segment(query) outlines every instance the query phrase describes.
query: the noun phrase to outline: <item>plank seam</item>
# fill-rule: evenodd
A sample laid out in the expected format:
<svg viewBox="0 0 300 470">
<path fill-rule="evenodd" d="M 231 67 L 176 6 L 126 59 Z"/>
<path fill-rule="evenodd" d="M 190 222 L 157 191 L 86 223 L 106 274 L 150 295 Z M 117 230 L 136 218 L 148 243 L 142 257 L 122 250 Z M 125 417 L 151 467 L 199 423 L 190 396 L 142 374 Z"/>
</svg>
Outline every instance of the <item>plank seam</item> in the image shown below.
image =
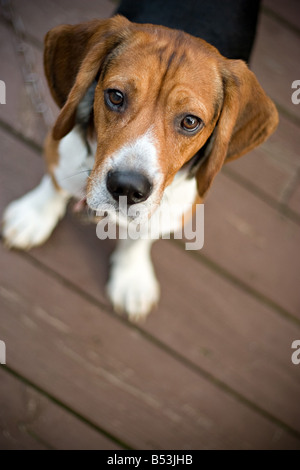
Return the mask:
<svg viewBox="0 0 300 470">
<path fill-rule="evenodd" d="M 92 295 L 83 290 L 78 286 L 65 278 L 52 269 L 41 262 L 28 253 L 23 252 L 18 253 L 27 260 L 31 264 L 45 272 L 65 286 L 67 288 L 101 310 L 105 314 L 112 316 L 118 321 L 122 323 L 128 328 L 133 329 L 148 341 L 163 351 L 183 365 L 212 384 L 217 388 L 224 392 L 263 417 L 283 429 L 294 437 L 300 440 L 300 432 L 290 426 L 283 421 L 249 399 L 233 388 L 204 369 L 183 356 L 178 352 L 140 327 L 131 323 L 124 317 L 114 314 L 110 308 L 102 302 L 97 299 Z"/>
<path fill-rule="evenodd" d="M 191 250 L 185 250 L 183 241 L 177 240 L 172 240 L 173 243 L 181 247 L 182 250 L 187 251 L 188 254 L 194 258 L 199 260 L 203 264 L 211 270 L 218 274 L 218 275 L 242 290 L 270 308 L 280 315 L 300 327 L 300 319 L 290 312 L 281 306 L 264 294 L 260 292 L 255 288 L 250 286 L 245 282 L 240 279 L 230 272 L 225 268 L 219 265 L 207 256 L 199 252 Z"/>
<path fill-rule="evenodd" d="M 57 406 L 65 411 L 77 419 L 97 432 L 116 444 L 121 447 L 125 450 L 135 450 L 122 440 L 116 437 L 102 427 L 96 424 L 75 410 L 59 399 L 55 397 L 38 385 L 33 382 L 32 381 L 9 366 L 5 365 L 6 366 L 2 366 L 2 370 L 11 375 L 49 400 Z M 35 435 L 33 437 L 37 438 Z"/>
<path fill-rule="evenodd" d="M 248 191 L 253 195 L 273 209 L 279 212 L 279 213 L 298 225 L 300 225 L 300 215 L 292 209 L 288 207 L 288 200 L 281 202 L 277 201 L 276 199 L 269 195 L 260 188 L 245 178 L 241 175 L 235 172 L 232 168 L 228 168 L 226 165 L 222 170 L 223 175 L 235 182 Z M 298 184 L 298 178 L 297 181 Z"/>
<path fill-rule="evenodd" d="M 261 12 L 266 16 L 271 18 L 275 20 L 287 29 L 300 36 L 300 28 L 292 23 L 290 21 L 283 17 L 278 13 L 274 11 L 271 7 L 264 5 L 261 8 Z"/>
</svg>

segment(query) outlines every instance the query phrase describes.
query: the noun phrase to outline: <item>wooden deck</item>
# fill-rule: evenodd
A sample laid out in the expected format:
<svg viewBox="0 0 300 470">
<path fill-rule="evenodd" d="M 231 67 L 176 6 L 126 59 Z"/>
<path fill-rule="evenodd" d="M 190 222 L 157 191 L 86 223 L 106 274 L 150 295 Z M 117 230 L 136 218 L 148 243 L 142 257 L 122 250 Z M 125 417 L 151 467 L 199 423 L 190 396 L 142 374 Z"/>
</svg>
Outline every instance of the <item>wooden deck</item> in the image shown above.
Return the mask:
<svg viewBox="0 0 300 470">
<path fill-rule="evenodd" d="M 144 324 L 137 326 L 114 314 L 105 295 L 105 284 L 108 272 L 108 258 L 114 243 L 97 240 L 94 226 L 80 225 L 73 215 L 68 214 L 45 245 L 27 253 L 8 251 L 0 244 L 0 340 L 6 341 L 7 365 L 0 366 L 0 449 L 260 449 L 300 449 L 300 366 L 291 362 L 291 343 L 300 337 L 300 107 L 291 102 L 291 83 L 300 78 L 300 6 L 298 0 L 266 0 L 263 4 L 252 67 L 265 89 L 278 105 L 281 120 L 278 131 L 268 142 L 247 156 L 225 168 L 217 178 L 205 205 L 205 247 L 199 252 L 186 252 L 182 243 L 164 240 L 158 241 L 153 250 L 155 266 L 162 289 L 161 303 Z M 0 18 L 0 77 L 7 85 L 7 105 L 0 105 L 0 212 L 13 199 L 20 196 L 36 184 L 43 172 L 41 148 L 46 129 L 30 103 L 21 74 L 21 61 L 14 47 L 14 34 L 8 23 Z M 42 74 L 42 39 L 47 30 L 60 23 L 73 23 L 95 17 L 109 17 L 116 4 L 107 0 L 14 0 L 16 12 L 22 17 L 35 58 L 37 72 Z"/>
</svg>

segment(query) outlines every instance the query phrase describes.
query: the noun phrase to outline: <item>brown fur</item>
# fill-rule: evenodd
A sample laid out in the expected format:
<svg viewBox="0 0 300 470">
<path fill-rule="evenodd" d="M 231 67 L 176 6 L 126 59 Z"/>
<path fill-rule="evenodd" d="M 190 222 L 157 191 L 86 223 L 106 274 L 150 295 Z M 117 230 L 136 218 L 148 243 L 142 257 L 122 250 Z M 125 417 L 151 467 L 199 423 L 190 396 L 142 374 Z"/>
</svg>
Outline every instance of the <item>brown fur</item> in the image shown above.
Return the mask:
<svg viewBox="0 0 300 470">
<path fill-rule="evenodd" d="M 52 137 L 48 139 L 47 151 L 50 168 L 57 163 L 57 148 L 53 143 L 66 135 L 74 127 L 76 108 L 96 76 L 100 76 L 95 92 L 94 109 L 94 123 L 98 146 L 95 164 L 89 184 L 93 184 L 94 177 L 100 171 L 102 162 L 115 151 L 127 143 L 142 135 L 150 128 L 159 147 L 159 162 L 164 179 L 164 188 L 169 185 L 180 168 L 197 153 L 211 135 L 213 144 L 208 157 L 197 172 L 198 191 L 201 198 L 206 194 L 215 176 L 225 162 L 238 158 L 264 141 L 277 128 L 278 116 L 275 106 L 262 89 L 254 75 L 242 61 L 226 59 L 213 47 L 202 40 L 181 32 L 158 26 L 134 24 L 122 17 L 118 16 L 108 20 L 90 22 L 75 26 L 60 26 L 50 31 L 46 36 L 44 58 L 46 75 L 53 98 L 62 109 L 53 130 Z M 104 104 L 103 93 L 106 88 L 115 88 L 126 91 L 128 98 L 128 108 L 122 113 L 111 112 Z M 178 129 L 179 115 L 192 114 L 200 117 L 205 124 L 202 130 L 194 136 L 186 136 Z"/>
<path fill-rule="evenodd" d="M 53 139 L 52 132 L 49 132 L 46 137 L 44 145 L 44 152 L 47 169 L 52 179 L 52 181 L 56 189 L 60 189 L 53 172 L 54 168 L 58 165 L 59 161 L 59 156 L 58 149 L 59 141 Z"/>
</svg>

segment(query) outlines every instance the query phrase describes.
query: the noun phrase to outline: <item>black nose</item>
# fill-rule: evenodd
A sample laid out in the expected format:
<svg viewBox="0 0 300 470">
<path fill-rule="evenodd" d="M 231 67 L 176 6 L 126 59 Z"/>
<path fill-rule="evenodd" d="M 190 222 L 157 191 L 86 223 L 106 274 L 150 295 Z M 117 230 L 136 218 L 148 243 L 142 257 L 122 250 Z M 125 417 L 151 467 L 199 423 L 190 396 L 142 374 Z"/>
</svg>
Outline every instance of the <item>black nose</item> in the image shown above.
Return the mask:
<svg viewBox="0 0 300 470">
<path fill-rule="evenodd" d="M 129 171 L 109 171 L 107 177 L 106 184 L 108 190 L 116 201 L 119 201 L 120 196 L 127 196 L 127 204 L 131 205 L 143 202 L 148 198 L 152 190 L 152 186 L 148 179 L 142 174 L 137 172 Z"/>
</svg>

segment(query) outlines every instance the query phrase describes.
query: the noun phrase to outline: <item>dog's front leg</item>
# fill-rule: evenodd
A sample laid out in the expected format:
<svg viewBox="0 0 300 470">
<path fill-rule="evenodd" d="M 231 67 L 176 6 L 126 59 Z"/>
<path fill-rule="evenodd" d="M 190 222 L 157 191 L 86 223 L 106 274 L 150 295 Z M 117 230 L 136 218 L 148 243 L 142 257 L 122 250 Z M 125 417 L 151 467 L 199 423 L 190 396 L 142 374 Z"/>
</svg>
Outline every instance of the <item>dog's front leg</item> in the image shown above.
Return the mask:
<svg viewBox="0 0 300 470">
<path fill-rule="evenodd" d="M 48 239 L 58 222 L 65 214 L 67 203 L 70 197 L 68 193 L 64 190 L 56 188 L 49 174 L 45 174 L 38 186 L 24 196 L 10 203 L 4 212 L 2 225 L 3 225 L 2 233 L 5 244 L 9 247 L 26 250 L 43 243 Z"/>
<path fill-rule="evenodd" d="M 111 259 L 112 264 L 107 289 L 109 297 L 117 313 L 126 312 L 131 321 L 138 321 L 144 318 L 150 312 L 152 308 L 159 301 L 159 285 L 155 275 L 150 253 L 153 240 L 149 239 L 142 239 L 132 240 L 127 238 L 119 240 L 118 245 Z"/>
<path fill-rule="evenodd" d="M 78 125 L 60 141 L 55 141 L 49 132 L 45 144 L 45 155 L 48 169 L 48 173 L 44 176 L 37 187 L 19 199 L 10 203 L 3 214 L 2 232 L 4 241 L 8 247 L 23 249 L 29 249 L 45 242 L 50 236 L 60 219 L 64 216 L 68 202 L 71 196 L 79 198 L 83 195 L 86 182 L 94 161 L 93 150 L 89 151 Z"/>
</svg>

